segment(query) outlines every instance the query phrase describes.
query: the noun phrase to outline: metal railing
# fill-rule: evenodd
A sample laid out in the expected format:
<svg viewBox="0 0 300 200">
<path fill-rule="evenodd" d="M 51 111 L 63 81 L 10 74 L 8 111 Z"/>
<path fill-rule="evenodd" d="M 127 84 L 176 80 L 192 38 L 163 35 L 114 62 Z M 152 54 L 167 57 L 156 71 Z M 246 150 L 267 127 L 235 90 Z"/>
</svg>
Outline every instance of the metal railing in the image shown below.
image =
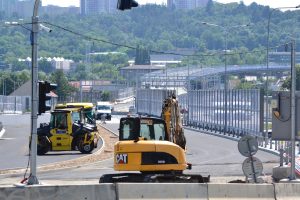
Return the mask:
<svg viewBox="0 0 300 200">
<path fill-rule="evenodd" d="M 150 115 L 158 117 L 162 116 L 161 115 L 162 106 L 163 100 L 173 93 L 175 93 L 176 92 L 172 90 L 158 89 L 138 89 L 137 92 L 136 101 L 136 105 L 137 111 L 139 114 Z"/>
<path fill-rule="evenodd" d="M 190 90 L 185 94 L 179 96 L 179 101 L 183 116 L 183 125 L 194 128 L 207 133 L 220 134 L 235 138 L 236 139 L 245 135 L 252 135 L 257 138 L 260 147 L 274 150 L 279 153 L 279 149 L 287 150 L 290 146 L 289 142 L 283 141 L 272 141 L 270 137 L 264 133 L 263 127 L 264 119 L 264 98 L 262 92 L 256 89 L 252 89 L 248 90 L 228 90 L 227 122 L 225 122 L 224 95 L 224 90 Z M 137 107 L 137 112 L 140 114 L 155 116 L 159 117 L 161 115 L 161 111 L 163 100 L 169 95 L 175 92 L 174 90 L 160 89 L 138 89 L 136 101 Z M 227 123 L 228 130 L 224 132 L 224 124 Z"/>
<path fill-rule="evenodd" d="M 207 129 L 224 132 L 225 124 L 227 125 L 227 133 L 243 135 L 250 134 L 260 136 L 263 131 L 263 96 L 260 90 L 228 90 L 227 97 L 227 109 L 225 109 L 225 102 L 224 98 L 225 94 L 225 90 L 190 90 L 185 96 L 180 98 L 181 105 L 188 109 L 188 114 L 185 115 L 185 124 Z M 224 118 L 226 114 L 228 118 Z"/>
<path fill-rule="evenodd" d="M 26 111 L 26 98 L 28 97 L 14 96 L 6 96 L 0 95 L 0 113 L 22 113 Z M 29 103 L 29 100 L 28 101 Z"/>
</svg>

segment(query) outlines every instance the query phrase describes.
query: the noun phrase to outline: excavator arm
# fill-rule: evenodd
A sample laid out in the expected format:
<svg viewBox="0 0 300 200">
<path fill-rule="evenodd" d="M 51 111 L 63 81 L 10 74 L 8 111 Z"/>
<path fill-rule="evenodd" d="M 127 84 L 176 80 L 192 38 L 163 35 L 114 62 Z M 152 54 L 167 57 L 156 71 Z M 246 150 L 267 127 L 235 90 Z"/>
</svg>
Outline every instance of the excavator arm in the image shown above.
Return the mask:
<svg viewBox="0 0 300 200">
<path fill-rule="evenodd" d="M 172 142 L 180 146 L 181 148 L 186 149 L 186 140 L 182 126 L 180 110 L 178 100 L 177 100 L 175 95 L 173 95 L 165 99 L 162 107 L 162 111 L 161 116 L 163 120 L 165 120 L 166 125 L 167 129 L 167 139 Z"/>
</svg>

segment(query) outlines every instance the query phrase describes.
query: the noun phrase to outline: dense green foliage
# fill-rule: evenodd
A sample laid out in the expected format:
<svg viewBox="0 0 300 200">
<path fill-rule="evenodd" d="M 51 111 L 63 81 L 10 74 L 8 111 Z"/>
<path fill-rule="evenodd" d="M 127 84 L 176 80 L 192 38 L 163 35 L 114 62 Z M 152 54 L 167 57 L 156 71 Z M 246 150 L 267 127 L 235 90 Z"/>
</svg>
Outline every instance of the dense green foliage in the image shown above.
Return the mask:
<svg viewBox="0 0 300 200">
<path fill-rule="evenodd" d="M 260 6 L 254 3 L 247 7 L 242 3 L 222 4 L 214 3 L 207 5 L 211 8 L 200 8 L 192 10 L 172 10 L 163 6 L 153 5 L 148 5 L 133 9 L 129 11 L 83 17 L 79 15 L 62 15 L 54 17 L 46 15 L 40 16 L 40 20 L 47 22 L 90 37 L 111 42 L 117 44 L 127 45 L 134 48 L 140 44 L 147 47 L 152 50 L 161 51 L 174 50 L 180 48 L 187 48 L 194 49 L 200 53 L 204 53 L 212 50 L 219 51 L 224 49 L 224 39 L 225 35 L 224 30 L 220 27 L 207 26 L 201 23 L 204 22 L 214 23 L 224 27 L 228 27 L 227 48 L 231 50 L 252 50 L 267 46 L 267 24 L 268 16 L 270 11 L 269 7 Z M 135 49 L 131 49 L 94 40 L 89 42 L 80 36 L 55 27 L 51 27 L 54 31 L 50 33 L 40 32 L 39 43 L 39 56 L 52 57 L 63 57 L 77 61 L 85 60 L 85 55 L 88 48 L 91 52 L 108 51 L 119 51 L 128 53 L 129 57 L 134 57 L 135 53 Z M 0 29 L 0 53 L 5 55 L 4 57 L 6 62 L 13 60 L 17 57 L 25 58 L 30 56 L 30 51 L 29 32 L 21 27 L 13 27 Z M 275 46 L 283 43 L 289 40 L 288 36 L 300 32 L 300 18 L 299 11 L 288 11 L 284 13 L 279 11 L 273 11 L 270 26 L 270 46 Z M 248 24 L 252 24 L 249 27 L 229 28 L 236 25 Z M 259 60 L 259 59 L 249 56 L 248 60 L 254 62 L 250 59 Z M 235 58 L 230 58 L 234 63 Z M 52 26 L 46 23 L 47 26 Z"/>
<path fill-rule="evenodd" d="M 61 70 L 56 70 L 52 75 L 50 78 L 51 82 L 57 84 L 56 94 L 58 95 L 58 101 L 67 99 L 67 97 L 71 96 L 72 92 L 74 92 L 77 90 L 68 84 L 68 80 L 65 75 L 63 71 Z"/>
<path fill-rule="evenodd" d="M 224 63 L 225 38 L 227 38 L 227 64 L 261 64 L 266 62 L 267 30 L 268 18 L 271 8 L 252 3 L 249 7 L 241 3 L 221 4 L 210 1 L 206 7 L 189 10 L 177 10 L 169 9 L 165 6 L 151 5 L 142 6 L 128 11 L 111 14 L 103 14 L 95 16 L 68 15 L 52 16 L 40 14 L 40 21 L 54 30 L 50 33 L 39 31 L 39 57 L 62 57 L 74 60 L 78 64 L 76 69 L 68 74 L 68 80 L 99 79 L 105 79 L 122 80 L 118 73 L 119 68 L 128 65 L 127 60 L 135 58 L 137 46 L 142 46 L 150 50 L 150 53 L 188 49 L 193 50 L 196 55 L 186 56 L 180 66 L 191 65 L 214 65 Z M 23 28 L 31 29 L 31 24 L 20 26 L 0 26 L 0 64 L 11 71 L 21 71 L 25 69 L 30 69 L 28 65 L 18 62 L 17 59 L 31 57 L 30 32 Z M 300 11 L 288 11 L 284 12 L 273 10 L 270 22 L 270 47 L 280 46 L 274 51 L 284 51 L 284 43 L 290 40 L 290 36 L 299 37 L 300 29 Z M 39 69 L 47 74 L 55 72 L 46 62 L 40 60 Z M 121 52 L 116 54 L 115 53 L 86 56 L 88 52 Z M 0 14 L 1 21 L 17 21 L 18 15 L 8 19 Z M 218 24 L 220 27 L 204 25 L 202 22 Z M 250 26 L 237 28 L 231 26 L 250 24 Z M 23 82 L 16 77 L 12 77 L 13 82 Z M 3 80 L 8 72 L 0 74 Z M 30 22 L 30 19 L 24 19 L 23 22 Z M 90 38 L 82 37 L 83 34 Z M 7 86 L 12 87 L 10 82 Z M 297 46 L 299 52 L 300 45 Z"/>
<path fill-rule="evenodd" d="M 300 89 L 300 65 L 296 65 L 296 89 L 298 92 Z M 290 90 L 291 88 L 291 79 L 289 76 L 284 82 L 282 85 L 282 89 L 285 90 Z"/>
<path fill-rule="evenodd" d="M 138 65 L 149 65 L 150 63 L 150 57 L 149 50 L 145 48 L 138 46 L 136 50 L 135 60 L 135 64 Z"/>
</svg>

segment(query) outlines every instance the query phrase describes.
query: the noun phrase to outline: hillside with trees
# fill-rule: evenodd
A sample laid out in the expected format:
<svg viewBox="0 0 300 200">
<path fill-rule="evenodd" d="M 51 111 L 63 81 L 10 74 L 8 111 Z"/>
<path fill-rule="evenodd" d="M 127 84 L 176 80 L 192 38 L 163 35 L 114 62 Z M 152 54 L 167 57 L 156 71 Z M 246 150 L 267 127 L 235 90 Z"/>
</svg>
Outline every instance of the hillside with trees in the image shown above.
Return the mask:
<svg viewBox="0 0 300 200">
<path fill-rule="evenodd" d="M 217 24 L 224 27 L 228 27 L 227 42 L 227 64 L 262 64 L 266 62 L 267 31 L 268 18 L 271 8 L 253 3 L 247 6 L 242 3 L 220 4 L 210 0 L 206 7 L 190 10 L 174 10 L 158 5 L 146 5 L 128 11 L 109 14 L 103 14 L 92 16 L 68 15 L 53 16 L 41 15 L 40 22 L 54 30 L 50 33 L 40 31 L 39 38 L 39 57 L 62 57 L 73 60 L 78 63 L 76 70 L 68 75 L 68 80 L 97 79 L 107 79 L 111 80 L 122 79 L 117 72 L 119 68 L 127 65 L 129 59 L 134 60 L 138 48 L 145 49 L 151 53 L 172 51 L 183 49 L 190 49 L 196 52 L 194 56 L 186 56 L 180 66 L 191 65 L 215 65 L 224 63 L 225 35 L 223 28 L 204 25 L 202 22 Z M 25 23 L 21 26 L 5 26 L 3 21 L 18 21 L 18 15 L 8 19 L 2 12 L 0 18 L 3 23 L 0 29 L 0 63 L 3 70 L 19 71 L 23 73 L 30 68 L 18 62 L 18 58 L 24 58 L 31 57 L 30 33 L 27 29 L 31 28 L 30 19 L 24 19 L 19 23 Z M 291 37 L 299 38 L 300 28 L 300 11 L 289 11 L 283 12 L 276 10 L 272 12 L 270 24 L 270 47 L 279 46 L 270 50 L 279 51 L 284 51 L 284 43 L 289 42 Z M 87 59 L 87 53 L 94 52 L 121 52 L 117 54 L 113 54 L 92 56 Z M 46 63 L 40 63 L 40 70 L 46 73 L 52 73 Z M 230 27 L 249 23 L 248 27 L 230 28 Z M 300 52 L 300 44 L 296 48 Z M 6 75 L 3 71 L 0 76 Z"/>
</svg>

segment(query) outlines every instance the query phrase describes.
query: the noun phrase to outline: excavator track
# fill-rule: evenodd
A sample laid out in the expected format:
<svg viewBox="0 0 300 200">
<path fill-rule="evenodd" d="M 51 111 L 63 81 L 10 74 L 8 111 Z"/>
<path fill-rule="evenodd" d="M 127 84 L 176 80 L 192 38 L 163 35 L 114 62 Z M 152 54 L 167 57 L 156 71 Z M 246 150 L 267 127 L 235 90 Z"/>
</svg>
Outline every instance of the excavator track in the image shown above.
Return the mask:
<svg viewBox="0 0 300 200">
<path fill-rule="evenodd" d="M 121 182 L 138 183 L 206 183 L 210 181 L 210 176 L 204 177 L 200 175 L 196 174 L 153 174 L 133 173 L 120 173 L 118 174 L 105 174 L 100 177 L 99 183 L 117 183 Z"/>
</svg>

